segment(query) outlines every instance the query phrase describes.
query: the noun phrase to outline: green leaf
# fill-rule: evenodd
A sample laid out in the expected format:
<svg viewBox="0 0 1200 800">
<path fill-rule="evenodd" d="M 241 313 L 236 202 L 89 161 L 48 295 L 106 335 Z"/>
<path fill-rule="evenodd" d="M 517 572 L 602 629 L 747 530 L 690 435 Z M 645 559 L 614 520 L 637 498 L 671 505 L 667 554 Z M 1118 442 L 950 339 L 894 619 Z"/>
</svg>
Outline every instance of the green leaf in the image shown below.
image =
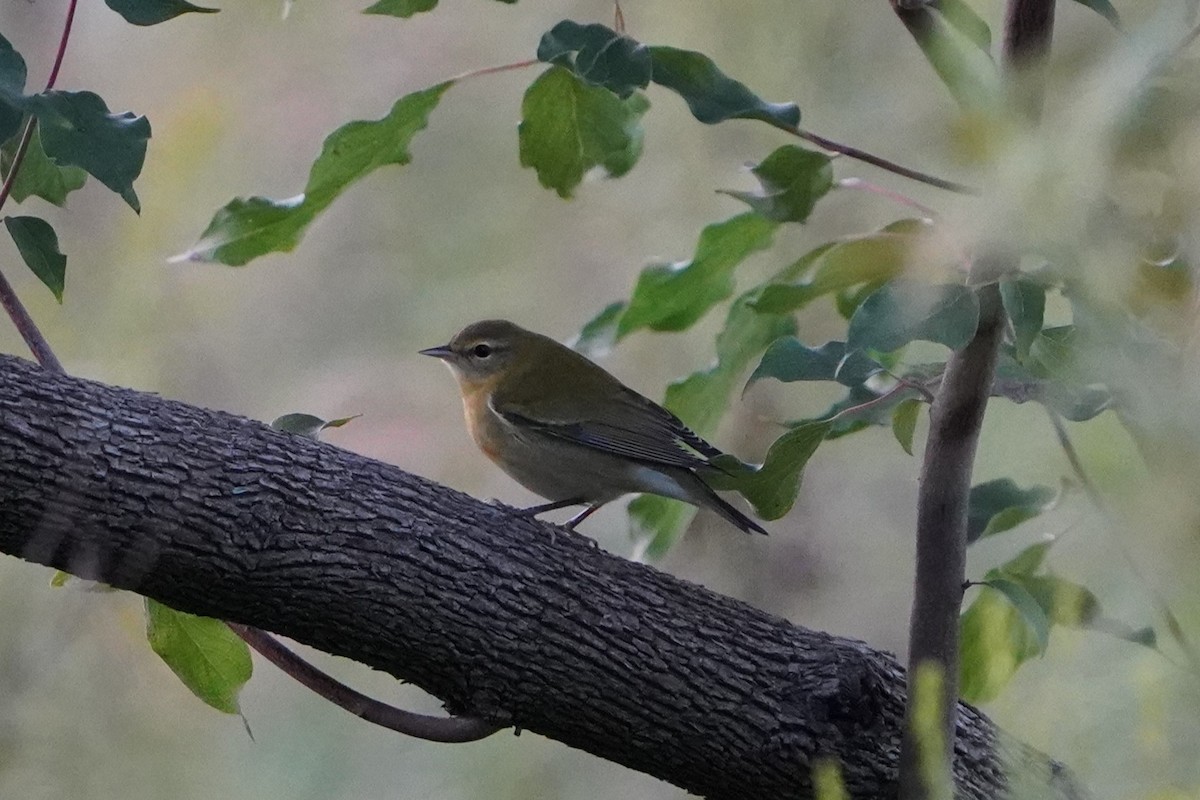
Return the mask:
<svg viewBox="0 0 1200 800">
<path fill-rule="evenodd" d="M 930 64 L 956 101 L 963 109 L 993 109 L 999 106 L 1003 96 L 999 71 L 987 51 L 979 47 L 979 32 L 976 26 L 966 23 L 962 14 L 952 12 L 949 17 L 932 5 L 928 5 L 905 16 L 905 24 Z"/>
<path fill-rule="evenodd" d="M 563 198 L 568 198 L 590 170 L 601 166 L 610 177 L 620 177 L 632 168 L 641 154 L 643 134 L 641 118 L 650 105 L 643 95 L 635 94 L 623 100 L 604 88 L 588 85 L 566 69 L 555 66 L 543 73 L 527 90 L 522 103 L 522 120 L 518 129 L 521 166 L 534 168 L 542 186 L 554 189 Z"/>
<path fill-rule="evenodd" d="M 304 194 L 281 201 L 263 197 L 238 198 L 218 210 L 199 240 L 192 248 L 171 260 L 205 261 L 240 266 L 266 253 L 291 251 L 298 243 L 308 225 L 350 185 L 379 168 L 391 164 L 404 165 L 412 161 L 408 148 L 416 134 L 427 126 L 429 116 L 453 80 L 401 97 L 384 118 L 373 121 L 354 121 L 340 127 L 325 140 L 320 154 L 312 166 Z"/>
<path fill-rule="evenodd" d="M 747 213 L 703 228 L 692 261 L 653 265 L 642 270 L 627 309 L 618 322 L 618 339 L 641 328 L 665 331 L 683 330 L 695 323 L 714 305 L 729 297 L 734 288 L 733 269 L 753 253 L 771 246 L 777 224 L 753 213 Z"/>
<path fill-rule="evenodd" d="M 847 386 L 857 386 L 884 369 L 879 363 L 857 351 L 847 352 L 845 342 L 832 341 L 815 348 L 810 348 L 794 336 L 773 341 L 748 381 L 747 386 L 764 378 L 774 378 L 783 382 L 806 381 L 836 381 Z"/>
<path fill-rule="evenodd" d="M 50 586 L 54 588 L 60 588 L 66 585 L 71 580 L 73 576 L 68 573 L 61 570 L 56 570 L 50 581 Z"/>
<path fill-rule="evenodd" d="M 832 422 L 828 420 L 810 420 L 799 423 L 773 443 L 769 449 L 762 465 L 756 468 L 751 468 L 724 479 L 709 481 L 714 488 L 737 490 L 750 502 L 759 516 L 766 520 L 779 519 L 791 509 L 798 494 L 804 468 L 832 428 Z"/>
<path fill-rule="evenodd" d="M 623 98 L 629 97 L 637 89 L 645 88 L 650 81 L 652 66 L 649 47 L 599 24 L 584 25 L 567 20 L 557 24 L 541 38 L 537 52 L 538 60 L 566 68 L 588 84 L 605 88 Z"/>
<path fill-rule="evenodd" d="M 985 581 L 986 585 L 1000 592 L 1013 606 L 1018 612 L 1035 639 L 1037 654 L 1043 653 L 1048 646 L 1051 621 L 1042 607 L 1024 585 L 1008 578 L 996 577 Z"/>
<path fill-rule="evenodd" d="M 86 183 L 87 173 L 78 167 L 60 167 L 47 157 L 41 143 L 40 132 L 35 128 L 24 158 L 12 186 L 11 196 L 18 204 L 31 196 L 37 196 L 59 207 L 63 206 L 69 193 L 82 187 Z M 11 139 L 0 148 L 0 170 L 7 178 L 20 137 Z"/>
<path fill-rule="evenodd" d="M 364 10 L 365 14 L 387 15 L 404 18 L 409 18 L 418 13 L 429 11 L 437 6 L 438 0 L 380 0 Z"/>
<path fill-rule="evenodd" d="M 1032 372 L 1034 368 L 1044 374 L 1050 371 L 1039 359 L 1048 356 L 1044 350 L 1047 346 L 1040 335 L 1034 340 L 1027 366 L 1017 363 L 1011 354 L 1002 352 L 991 391 L 992 396 L 1003 397 L 1019 404 L 1031 401 L 1041 402 L 1070 421 L 1087 421 L 1113 405 L 1112 393 L 1105 387 L 1081 385 L 1073 379 L 1056 376 L 1040 377 Z M 1060 363 L 1056 366 L 1065 367 L 1064 372 L 1078 374 L 1072 363 Z M 1056 350 L 1055 358 L 1064 355 L 1064 351 Z"/>
<path fill-rule="evenodd" d="M 628 306 L 625 301 L 615 301 L 607 306 L 598 314 L 585 324 L 576 338 L 570 345 L 573 349 L 589 358 L 594 359 L 608 352 L 617 339 L 617 325 Z"/>
<path fill-rule="evenodd" d="M 979 306 L 977 297 L 970 288 L 957 284 L 934 285 L 905 280 L 894 280 L 866 299 L 850 320 L 847 347 L 853 349 L 869 348 L 885 352 L 896 350 L 914 340 L 925 340 L 943 344 L 953 349 L 961 348 L 970 341 L 978 325 Z"/>
<path fill-rule="evenodd" d="M 1021 489 L 1009 477 L 982 483 L 972 487 L 969 496 L 967 538 L 969 543 L 981 538 L 1012 529 L 1018 525 L 1041 514 L 1052 506 L 1057 496 L 1056 490 L 1043 486 L 1034 486 L 1028 489 Z"/>
<path fill-rule="evenodd" d="M 218 9 L 197 6 L 183 0 L 105 0 L 109 8 L 117 12 L 129 23 L 140 26 L 148 26 L 167 21 L 187 12 L 216 13 Z"/>
<path fill-rule="evenodd" d="M 755 356 L 773 340 L 794 332 L 795 323 L 792 317 L 760 314 L 750 307 L 747 294 L 731 303 L 724 326 L 716 339 L 717 361 L 712 367 L 695 373 L 668 386 L 663 404 L 702 436 L 711 436 L 716 429 L 738 382 Z M 639 499 L 629 506 L 637 536 L 651 538 L 646 552 L 652 557 L 662 555 L 676 542 L 692 518 L 692 514 L 670 509 L 685 506 L 677 501 L 647 497 Z M 742 466 L 740 461 L 733 459 L 738 467 Z"/>
<path fill-rule="evenodd" d="M 314 440 L 318 439 L 320 432 L 326 429 L 341 427 L 362 415 L 355 415 L 328 421 L 310 414 L 300 413 L 290 413 L 277 418 L 270 423 L 270 427 L 276 430 L 303 436 Z"/>
<path fill-rule="evenodd" d="M 1013 558 L 999 568 L 999 572 L 1009 577 L 1031 575 L 1040 568 L 1050 548 L 1056 541 L 1051 539 L 1032 544 L 1025 548 Z"/>
<path fill-rule="evenodd" d="M 817 201 L 833 187 L 831 159 L 826 155 L 792 145 L 786 145 L 777 149 L 751 170 L 762 186 L 762 193 L 722 190 L 722 192 L 745 202 L 762 215 L 777 222 L 806 221 Z"/>
<path fill-rule="evenodd" d="M 4 217 L 5 225 L 25 263 L 30 269 L 51 291 L 61 304 L 63 296 L 65 281 L 66 256 L 61 253 L 56 235 L 50 224 L 39 218 L 30 216 Z"/>
<path fill-rule="evenodd" d="M 905 452 L 909 455 L 913 455 L 913 443 L 919 412 L 922 406 L 922 402 L 914 397 L 900 403 L 892 413 L 892 428 L 894 436 Z"/>
<path fill-rule="evenodd" d="M 985 586 L 960 618 L 960 693 L 963 699 L 973 703 L 981 703 L 994 699 L 1009 681 L 1023 662 L 1041 653 L 1037 636 L 1030 628 L 1014 605 L 997 590 Z"/>
<path fill-rule="evenodd" d="M 861 431 L 873 426 L 891 425 L 894 409 L 906 400 L 916 398 L 920 393 L 914 388 L 886 389 L 879 392 L 863 384 L 850 387 L 845 397 L 833 404 L 819 418 L 831 421 L 832 426 L 826 438 L 830 440 Z"/>
<path fill-rule="evenodd" d="M 743 84 L 724 75 L 708 57 L 697 52 L 662 46 L 649 47 L 652 60 L 652 81 L 677 93 L 686 101 L 693 116 L 704 124 L 713 124 L 734 118 L 759 120 L 788 131 L 796 130 L 800 120 L 800 109 L 793 103 L 769 103 L 762 100 Z"/>
<path fill-rule="evenodd" d="M 145 599 L 147 637 L 152 648 L 191 691 L 205 703 L 225 713 L 240 714 L 238 695 L 252 673 L 252 662 L 248 647 L 224 622 L 179 612 L 153 600 Z"/>
<path fill-rule="evenodd" d="M 796 271 L 804 275 L 811 269 L 814 275 L 804 283 L 772 281 L 758 291 L 754 303 L 757 310 L 774 313 L 788 313 L 798 310 L 821 296 L 865 284 L 880 283 L 890 280 L 904 271 L 913 256 L 929 237 L 929 226 L 918 220 L 901 220 L 876 233 L 822 245 L 801 258 L 797 265 L 804 264 L 806 269 Z"/>
<path fill-rule="evenodd" d="M 136 211 L 140 211 L 140 205 L 132 184 L 141 172 L 151 131 L 149 121 L 130 112 L 112 114 L 102 99 L 92 92 L 50 91 L 18 99 L 19 106 L 37 117 L 42 146 L 46 155 L 59 165 L 80 167 L 118 194 Z"/>
<path fill-rule="evenodd" d="M 19 98 L 23 96 L 27 73 L 26 63 L 23 58 L 1 34 L 0 36 L 0 142 L 7 140 L 19 131 L 24 114 L 23 110 L 10 101 L 14 98 Z"/>
<path fill-rule="evenodd" d="M 1077 2 L 1091 9 L 1106 19 L 1116 28 L 1120 29 L 1120 20 L 1118 12 L 1112 4 L 1107 0 L 1076 0 Z"/>
<path fill-rule="evenodd" d="M 946 21 L 981 50 L 986 53 L 990 53 L 992 39 L 990 29 L 985 20 L 977 14 L 965 0 L 939 0 L 936 6 Z"/>
<path fill-rule="evenodd" d="M 1022 361 L 1028 356 L 1031 345 L 1041 331 L 1044 319 L 1045 299 L 1045 288 L 1034 281 L 1022 278 L 1004 280 L 999 283 L 1003 304 L 1014 330 L 1014 342 L 1017 360 Z"/>
</svg>

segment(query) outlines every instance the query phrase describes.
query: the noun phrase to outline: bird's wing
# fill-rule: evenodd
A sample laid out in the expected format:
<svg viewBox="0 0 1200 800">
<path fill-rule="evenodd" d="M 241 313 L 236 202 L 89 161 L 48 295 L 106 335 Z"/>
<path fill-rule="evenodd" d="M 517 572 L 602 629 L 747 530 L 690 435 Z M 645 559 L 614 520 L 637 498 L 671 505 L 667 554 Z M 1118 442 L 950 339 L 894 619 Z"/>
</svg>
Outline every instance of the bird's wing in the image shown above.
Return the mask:
<svg viewBox="0 0 1200 800">
<path fill-rule="evenodd" d="M 493 410 L 503 419 L 516 427 L 531 430 L 604 452 L 653 464 L 690 468 L 709 466 L 710 459 L 723 453 L 688 428 L 674 414 L 628 389 L 612 412 L 599 419 L 569 419 L 537 413 L 540 409 L 499 402 L 493 404 Z"/>
</svg>

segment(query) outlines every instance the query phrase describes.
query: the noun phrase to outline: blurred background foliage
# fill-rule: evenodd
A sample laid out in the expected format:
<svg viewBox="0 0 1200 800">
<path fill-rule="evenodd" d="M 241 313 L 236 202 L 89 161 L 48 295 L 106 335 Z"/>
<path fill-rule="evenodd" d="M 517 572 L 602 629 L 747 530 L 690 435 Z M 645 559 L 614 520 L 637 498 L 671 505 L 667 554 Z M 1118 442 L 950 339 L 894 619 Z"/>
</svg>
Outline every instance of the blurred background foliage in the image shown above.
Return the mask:
<svg viewBox="0 0 1200 800">
<path fill-rule="evenodd" d="M 96 90 L 115 108 L 147 114 L 155 130 L 139 188 L 141 217 L 93 181 L 59 211 L 35 200 L 23 205 L 52 220 L 70 260 L 63 306 L 2 245 L 3 266 L 70 372 L 264 420 L 295 411 L 358 419 L 323 438 L 481 496 L 521 505 L 534 500 L 477 453 L 463 430 L 451 378 L 415 350 L 442 342 L 466 322 L 496 315 L 566 340 L 610 301 L 626 297 L 645 263 L 689 258 L 701 227 L 745 209 L 714 189 L 753 189 L 745 164 L 760 161 L 786 137 L 754 122 L 699 126 L 676 96 L 654 92 L 641 163 L 622 180 L 589 180 L 565 203 L 518 163 L 516 130 L 523 91 L 540 69 L 489 76 L 455 86 L 412 145 L 412 165 L 378 171 L 334 203 L 293 253 L 268 256 L 244 268 L 166 262 L 193 244 L 215 210 L 235 195 L 296 195 L 325 136 L 348 119 L 378 119 L 399 96 L 468 70 L 532 57 L 540 35 L 561 19 L 612 21 L 610 2 L 501 3 L 455 0 L 409 20 L 363 15 L 350 6 L 296 1 L 285 20 L 278 0 L 259 0 L 145 29 L 130 26 L 98 2 L 82 3 L 59 87 Z M 808 129 L 932 173 L 995 186 L 983 200 L 963 199 L 839 158 L 836 177 L 859 176 L 901 191 L 945 214 L 964 238 L 1036 250 L 1065 241 L 1101 296 L 1129 299 L 1129 265 L 1159 233 L 1195 264 L 1200 156 L 1196 73 L 1189 60 L 1160 80 L 1172 91 L 1145 94 L 1146 62 L 1187 31 L 1187 3 L 1132 0 L 1119 6 L 1127 37 L 1078 3 L 1059 3 L 1044 125 L 1037 133 L 961 112 L 885 3 L 750 1 L 733 5 L 627 1 L 625 15 L 635 38 L 699 50 L 768 99 L 797 101 Z M 528 733 L 454 747 L 413 741 L 359 722 L 262 665 L 241 698 L 253 741 L 236 718 L 216 714 L 190 695 L 145 646 L 138 597 L 49 587 L 49 570 L 5 558 L 0 578 L 0 797 L 40 798 L 465 798 L 682 797 L 682 791 Z M 907 634 L 917 463 L 882 428 L 824 445 L 807 469 L 798 505 L 765 539 L 744 537 L 704 514 L 660 566 L 803 624 L 903 654 Z M 1106 516 L 1073 491 L 1050 513 L 973 547 L 967 573 L 977 579 L 1027 545 L 1054 535 L 1053 570 L 1095 590 L 1109 616 L 1156 626 L 1155 593 L 1169 603 L 1194 639 L 1200 631 L 1196 481 L 1200 417 L 1189 416 L 1199 374 L 1193 349 L 1170 377 L 1135 359 L 1100 358 L 1141 394 L 1161 450 L 1141 454 L 1112 412 L 1070 428 L 1086 465 L 1113 507 Z M 1030 662 L 985 710 L 1011 732 L 1071 765 L 1099 799 L 1200 797 L 1200 680 L 1167 645 L 1167 657 L 1097 632 L 1056 629 L 1046 656 Z M 991 403 L 974 478 L 1054 485 L 1071 472 L 1041 408 Z M 737 273 L 746 288 L 818 244 L 912 215 L 879 195 L 839 190 L 821 201 L 807 225 L 781 227 L 773 250 L 753 255 Z M 687 334 L 632 334 L 602 363 L 649 397 L 710 362 L 723 311 L 713 311 Z M 831 385 L 758 382 L 734 405 L 714 441 L 746 458 L 759 458 L 787 420 L 817 415 L 840 395 Z M 60 28 L 66 0 L 6 0 L 0 7 L 0 30 L 28 60 L 32 85 L 44 80 Z M 365 668 L 312 653 L 314 659 L 362 688 L 409 707 L 434 710 L 438 703 Z M 610 507 L 587 522 L 587 533 L 621 555 L 634 552 L 623 510 Z M 807 343 L 842 337 L 845 324 L 828 304 L 806 311 L 800 324 Z M 25 353 L 11 327 L 0 324 L 0 351 Z M 998 31 L 1000 1 L 972 4 Z M 1047 324 L 1069 319 L 1065 303 L 1050 304 Z M 1143 122 L 1114 137 L 1114 118 Z M 1162 309 L 1153 279 L 1140 296 Z M 1186 315 L 1163 313 L 1167 328 Z"/>
</svg>

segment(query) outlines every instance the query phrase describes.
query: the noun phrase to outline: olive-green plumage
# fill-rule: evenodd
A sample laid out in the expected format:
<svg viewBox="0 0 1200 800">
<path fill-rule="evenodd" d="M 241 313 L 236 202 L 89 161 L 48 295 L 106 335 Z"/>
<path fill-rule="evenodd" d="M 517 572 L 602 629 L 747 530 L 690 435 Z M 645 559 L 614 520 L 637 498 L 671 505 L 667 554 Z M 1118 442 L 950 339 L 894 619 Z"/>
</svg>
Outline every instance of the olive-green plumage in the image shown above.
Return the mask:
<svg viewBox="0 0 1200 800">
<path fill-rule="evenodd" d="M 552 502 L 538 509 L 587 504 L 587 508 L 567 524 L 573 526 L 602 505 L 625 494 L 646 492 L 676 498 L 717 512 L 743 531 L 765 533 L 760 526 L 723 500 L 701 478 L 716 469 L 710 461 L 723 453 L 686 427 L 675 415 L 627 387 L 592 361 L 551 339 L 502 320 L 487 320 L 467 326 L 446 345 L 420 351 L 446 361 L 459 381 L 468 428 L 476 444 L 516 481 Z"/>
</svg>

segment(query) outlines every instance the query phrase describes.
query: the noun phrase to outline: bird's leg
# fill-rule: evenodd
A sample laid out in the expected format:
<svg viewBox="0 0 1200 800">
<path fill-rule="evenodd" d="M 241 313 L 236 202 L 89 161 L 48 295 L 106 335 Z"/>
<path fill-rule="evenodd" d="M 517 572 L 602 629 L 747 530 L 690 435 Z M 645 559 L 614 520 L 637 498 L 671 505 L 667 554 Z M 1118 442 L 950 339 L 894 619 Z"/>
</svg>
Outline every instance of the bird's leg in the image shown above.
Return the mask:
<svg viewBox="0 0 1200 800">
<path fill-rule="evenodd" d="M 576 506 L 586 504 L 586 499 L 573 497 L 565 499 L 518 510 L 518 514 L 522 516 L 527 516 L 534 517 L 542 513 L 572 506 Z"/>
<path fill-rule="evenodd" d="M 569 530 L 574 530 L 576 526 L 592 514 L 601 508 L 605 503 L 601 502 L 591 504 L 567 521 L 563 526 Z"/>
</svg>

